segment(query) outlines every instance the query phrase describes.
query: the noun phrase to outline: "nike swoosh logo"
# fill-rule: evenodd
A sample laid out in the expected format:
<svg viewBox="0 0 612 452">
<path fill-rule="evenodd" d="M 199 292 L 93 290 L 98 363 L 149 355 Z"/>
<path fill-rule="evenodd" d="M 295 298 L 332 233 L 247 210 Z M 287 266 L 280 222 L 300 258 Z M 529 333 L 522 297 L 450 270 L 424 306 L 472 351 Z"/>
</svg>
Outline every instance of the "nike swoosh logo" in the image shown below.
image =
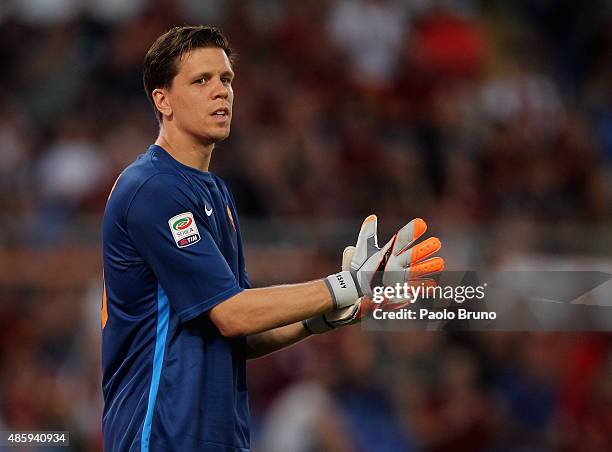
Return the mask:
<svg viewBox="0 0 612 452">
<path fill-rule="evenodd" d="M 208 206 L 205 205 L 205 212 L 207 216 L 211 216 L 213 212 L 213 209 L 212 208 L 208 209 Z"/>
</svg>

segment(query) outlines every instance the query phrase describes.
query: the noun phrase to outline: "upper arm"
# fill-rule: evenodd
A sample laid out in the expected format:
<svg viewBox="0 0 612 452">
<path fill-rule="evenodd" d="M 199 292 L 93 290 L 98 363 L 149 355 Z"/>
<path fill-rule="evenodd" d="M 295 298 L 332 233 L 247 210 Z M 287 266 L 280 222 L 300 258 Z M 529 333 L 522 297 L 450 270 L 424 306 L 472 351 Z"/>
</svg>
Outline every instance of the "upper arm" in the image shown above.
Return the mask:
<svg viewBox="0 0 612 452">
<path fill-rule="evenodd" d="M 242 290 L 213 238 L 191 187 L 179 177 L 169 174 L 158 174 L 147 181 L 138 191 L 131 202 L 126 215 L 127 230 L 137 250 L 154 272 L 160 285 L 167 294 L 171 305 L 182 321 L 187 321 L 207 311 L 217 304 L 236 294 Z"/>
</svg>

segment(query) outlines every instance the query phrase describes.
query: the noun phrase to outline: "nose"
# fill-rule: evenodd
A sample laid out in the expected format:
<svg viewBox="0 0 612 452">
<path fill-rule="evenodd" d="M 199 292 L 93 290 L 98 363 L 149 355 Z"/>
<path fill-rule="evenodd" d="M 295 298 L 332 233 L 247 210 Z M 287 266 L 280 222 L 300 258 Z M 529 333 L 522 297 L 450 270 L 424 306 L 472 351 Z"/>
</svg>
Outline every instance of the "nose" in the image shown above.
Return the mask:
<svg viewBox="0 0 612 452">
<path fill-rule="evenodd" d="M 217 98 L 225 99 L 229 97 L 229 88 L 219 79 L 217 79 L 215 85 L 214 89 L 212 92 L 213 99 L 219 99 Z"/>
</svg>

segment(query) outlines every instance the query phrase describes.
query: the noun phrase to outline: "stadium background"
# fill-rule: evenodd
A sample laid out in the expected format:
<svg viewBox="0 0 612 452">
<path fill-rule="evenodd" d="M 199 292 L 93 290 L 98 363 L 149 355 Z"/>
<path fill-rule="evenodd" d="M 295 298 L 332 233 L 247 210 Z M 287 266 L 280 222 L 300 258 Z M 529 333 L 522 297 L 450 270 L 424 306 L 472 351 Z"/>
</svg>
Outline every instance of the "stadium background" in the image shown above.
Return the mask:
<svg viewBox="0 0 612 452">
<path fill-rule="evenodd" d="M 231 137 L 216 148 L 211 169 L 228 181 L 236 197 L 246 241 L 248 269 L 255 286 L 321 277 L 339 268 L 341 248 L 353 241 L 361 220 L 374 210 L 379 216 L 383 237 L 415 215 L 425 218 L 444 244 L 443 255 L 452 269 L 538 262 L 548 268 L 612 269 L 611 211 L 612 201 L 612 4 L 608 1 L 506 1 L 363 0 L 357 1 L 97 0 L 5 0 L 0 3 L 0 387 L 0 430 L 39 429 L 71 430 L 73 451 L 100 450 L 101 396 L 99 362 L 99 334 L 101 287 L 100 220 L 113 179 L 156 137 L 156 123 L 141 87 L 140 66 L 146 49 L 161 32 L 176 24 L 205 23 L 223 26 L 238 54 L 235 111 Z M 309 340 L 288 351 L 249 364 L 254 446 L 258 451 L 541 450 L 612 451 L 612 359 L 609 333 L 363 333 L 357 327 Z"/>
</svg>

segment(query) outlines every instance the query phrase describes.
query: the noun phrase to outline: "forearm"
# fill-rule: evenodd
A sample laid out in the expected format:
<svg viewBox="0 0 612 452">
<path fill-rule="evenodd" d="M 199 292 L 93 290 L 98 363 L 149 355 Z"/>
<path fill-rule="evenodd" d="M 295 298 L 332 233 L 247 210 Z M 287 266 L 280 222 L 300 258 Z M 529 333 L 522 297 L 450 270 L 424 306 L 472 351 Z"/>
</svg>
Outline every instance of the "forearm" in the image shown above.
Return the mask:
<svg viewBox="0 0 612 452">
<path fill-rule="evenodd" d="M 301 322 L 297 322 L 292 324 L 255 334 L 247 337 L 247 358 L 250 359 L 258 358 L 290 346 L 304 339 L 310 335 L 304 328 Z"/>
<path fill-rule="evenodd" d="M 210 317 L 224 336 L 248 336 L 298 322 L 308 318 L 331 310 L 333 306 L 332 297 L 328 288 L 323 280 L 311 281 L 313 282 L 253 289 L 247 289 L 213 308 L 210 312 Z"/>
</svg>

